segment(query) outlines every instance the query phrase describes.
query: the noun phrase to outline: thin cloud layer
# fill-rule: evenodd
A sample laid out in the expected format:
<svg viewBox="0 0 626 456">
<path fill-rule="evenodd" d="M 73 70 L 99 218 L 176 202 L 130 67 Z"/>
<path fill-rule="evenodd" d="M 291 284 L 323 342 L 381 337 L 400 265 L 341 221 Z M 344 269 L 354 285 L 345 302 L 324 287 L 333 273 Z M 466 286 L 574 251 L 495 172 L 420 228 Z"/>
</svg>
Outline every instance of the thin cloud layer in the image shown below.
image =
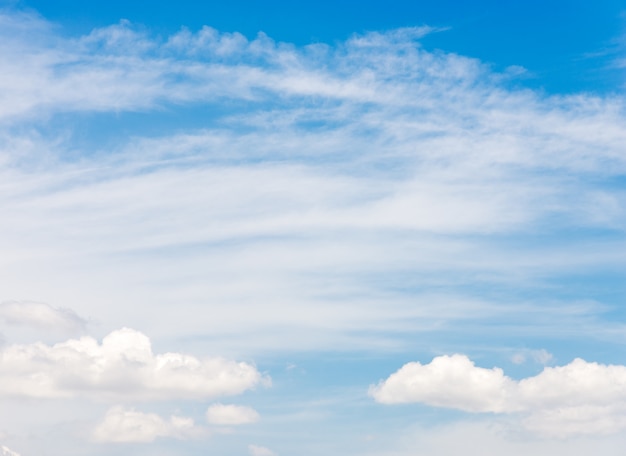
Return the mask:
<svg viewBox="0 0 626 456">
<path fill-rule="evenodd" d="M 96 400 L 123 399 L 139 400 L 200 399 L 239 394 L 256 386 L 264 377 L 250 364 L 218 358 L 202 359 L 179 353 L 152 354 L 150 339 L 138 331 L 125 328 L 113 332 L 104 338 L 101 344 L 91 337 L 70 340 L 50 346 L 40 343 L 28 345 L 12 345 L 3 348 L 0 363 L 0 395 L 11 397 L 57 398 L 86 397 Z"/>
<path fill-rule="evenodd" d="M 175 337 L 179 331 L 231 341 L 242 334 L 263 334 L 252 342 L 238 338 L 245 349 L 286 347 L 280 340 L 289 337 L 291 347 L 315 348 L 393 345 L 394 341 L 352 337 L 357 332 L 374 331 L 385 340 L 414 320 L 419 328 L 439 326 L 441 319 L 433 309 L 443 301 L 473 303 L 476 296 L 460 296 L 476 284 L 506 283 L 515 288 L 591 267 L 624 267 L 620 239 L 612 238 L 599 245 L 586 235 L 593 230 L 614 233 L 626 224 L 624 193 L 602 179 L 619 177 L 626 168 L 623 99 L 585 96 L 549 97 L 507 87 L 507 78 L 472 58 L 425 50 L 417 40 L 431 29 L 408 29 L 355 36 L 335 46 L 317 44 L 298 48 L 260 35 L 254 39 L 206 28 L 160 38 L 125 21 L 75 38 L 63 37 L 41 17 L 5 14 L 0 58 L 5 69 L 0 120 L 0 203 L 11 224 L 0 226 L 0 268 L 6 274 L 6 298 L 61 303 L 97 319 L 107 305 L 107 327 L 146 325 L 159 336 Z M 428 297 L 430 284 L 445 284 L 451 292 L 432 303 L 393 283 L 399 276 L 418 281 Z M 139 302 L 156 304 L 170 324 L 159 324 Z M 80 122 L 85 122 L 107 140 L 84 140 Z M 447 322 L 474 317 L 473 304 L 465 304 Z M 497 318 L 505 303 L 485 303 L 484 318 Z M 195 319 L 183 322 L 169 313 L 187 304 Z M 172 125 L 171 112 L 193 120 L 189 126 Z M 135 112 L 139 120 L 126 136 L 125 116 Z M 533 244 L 537 233 L 560 242 Z M 561 229 L 578 227 L 570 239 L 558 235 Z M 213 113 L 206 119 L 194 111 L 203 106 Z M 150 130 L 151 116 L 159 117 L 158 131 Z"/>
<path fill-rule="evenodd" d="M 464 355 L 457 354 L 450 356 L 440 356 L 433 359 L 431 363 L 423 365 L 417 362 L 408 363 L 385 380 L 370 388 L 369 393 L 376 401 L 384 404 L 419 403 L 439 407 L 453 408 L 469 412 L 518 413 L 523 415 L 522 422 L 526 428 L 541 434 L 560 437 L 576 434 L 606 434 L 626 429 L 626 366 L 590 363 L 578 358 L 565 366 L 545 367 L 540 374 L 517 381 L 505 376 L 500 368 L 487 369 L 478 367 Z"/>
<path fill-rule="evenodd" d="M 235 425 L 250 424 L 259 421 L 260 417 L 257 411 L 250 407 L 245 406 L 218 404 L 214 404 L 207 409 L 206 416 L 207 420 L 210 424 L 221 425 Z"/>
<path fill-rule="evenodd" d="M 262 446 L 251 444 L 248 447 L 248 449 L 250 456 L 277 456 L 277 454 L 273 451 L 268 448 Z"/>
<path fill-rule="evenodd" d="M 68 309 L 56 308 L 45 303 L 9 301 L 0 303 L 0 319 L 10 325 L 27 326 L 39 329 L 60 331 L 63 332 L 74 332 L 84 330 L 86 325 L 86 320 L 80 317 L 74 312 Z"/>
</svg>

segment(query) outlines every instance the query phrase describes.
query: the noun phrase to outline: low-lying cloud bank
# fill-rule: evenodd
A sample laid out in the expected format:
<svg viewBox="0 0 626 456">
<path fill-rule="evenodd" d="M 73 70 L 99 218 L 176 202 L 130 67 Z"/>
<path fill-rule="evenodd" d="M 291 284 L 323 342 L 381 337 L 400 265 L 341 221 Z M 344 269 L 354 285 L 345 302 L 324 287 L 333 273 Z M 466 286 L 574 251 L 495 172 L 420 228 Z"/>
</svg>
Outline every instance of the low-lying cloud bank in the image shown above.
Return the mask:
<svg viewBox="0 0 626 456">
<path fill-rule="evenodd" d="M 160 438 L 172 438 L 180 440 L 186 440 L 210 435 L 210 429 L 205 426 L 197 425 L 193 418 L 177 415 L 165 418 L 155 413 L 147 413 L 128 407 L 117 405 L 110 408 L 100 422 L 93 431 L 92 436 L 93 441 L 100 443 L 150 443 Z M 231 426 L 256 423 L 260 418 L 258 412 L 250 407 L 234 405 L 213 404 L 208 409 L 206 413 L 207 422 L 212 425 Z"/>
<path fill-rule="evenodd" d="M 451 408 L 476 413 L 519 414 L 525 429 L 549 436 L 564 437 L 577 434 L 606 434 L 626 429 L 626 365 L 605 365 L 577 359 L 564 366 L 546 367 L 540 374 L 517 381 L 506 376 L 500 368 L 489 369 L 478 367 L 465 355 L 456 354 L 451 356 L 441 356 L 434 358 L 430 364 L 408 363 L 386 379 L 370 387 L 369 393 L 377 402 L 385 404 L 420 403 L 432 406 Z"/>
<path fill-rule="evenodd" d="M 218 358 L 199 359 L 193 356 L 180 353 L 153 354 L 150 339 L 136 330 L 125 328 L 111 333 L 103 339 L 101 344 L 90 336 L 70 340 L 50 346 L 42 343 L 8 346 L 2 350 L 0 360 L 0 395 L 7 396 L 49 398 L 89 397 L 97 400 L 128 398 L 134 400 L 202 399 L 239 394 L 266 380 L 252 364 Z"/>
<path fill-rule="evenodd" d="M 172 416 L 166 421 L 158 415 L 153 413 L 145 413 L 120 406 L 116 406 L 108 410 L 103 420 L 95 429 L 93 435 L 94 440 L 101 443 L 149 443 L 160 437 L 165 437 L 181 439 L 185 439 L 202 435 L 204 431 L 202 428 L 195 426 L 193 419 L 179 416 Z"/>
</svg>

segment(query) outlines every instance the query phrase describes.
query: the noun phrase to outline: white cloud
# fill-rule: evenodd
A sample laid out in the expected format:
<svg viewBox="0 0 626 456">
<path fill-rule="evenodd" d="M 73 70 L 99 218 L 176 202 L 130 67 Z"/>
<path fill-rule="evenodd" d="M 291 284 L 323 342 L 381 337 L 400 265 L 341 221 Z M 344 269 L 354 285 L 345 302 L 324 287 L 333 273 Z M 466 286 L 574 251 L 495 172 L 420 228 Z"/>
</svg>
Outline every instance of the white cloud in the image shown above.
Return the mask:
<svg viewBox="0 0 626 456">
<path fill-rule="evenodd" d="M 316 349 L 402 349 L 402 338 L 410 339 L 411 348 L 438 345 L 451 330 L 460 346 L 478 342 L 472 335 L 505 339 L 515 330 L 529 338 L 541 334 L 587 342 L 586 336 L 603 337 L 617 326 L 593 307 L 578 313 L 569 301 L 546 306 L 544 282 L 575 272 L 625 270 L 622 229 L 626 220 L 626 197 L 612 179 L 626 170 L 623 97 L 558 96 L 508 89 L 506 81 L 517 69 L 498 75 L 477 60 L 423 49 L 415 40 L 433 30 L 424 28 L 368 33 L 331 46 L 320 44 L 302 47 L 205 28 L 196 33 L 185 30 L 163 40 L 124 21 L 74 39 L 40 18 L 4 13 L 0 17 L 0 203 L 4 223 L 0 224 L 0 301 L 21 295 L 40 302 L 61 303 L 104 322 L 103 327 L 139 326 L 161 341 L 175 339 L 197 353 Z M 11 396 L 86 397 L 107 400 L 211 397 L 239 393 L 259 383 L 261 376 L 250 364 L 178 354 L 152 354 L 149 341 L 137 332 L 114 333 L 101 343 L 89 337 L 54 345 L 32 344 L 7 346 L 0 367 L 0 393 Z M 455 358 L 456 366 L 440 362 L 405 369 L 424 378 L 424 391 L 397 384 L 387 396 L 473 411 L 513 414 L 530 430 L 550 435 L 621 430 L 621 406 L 600 401 L 556 407 L 570 398 L 549 396 L 546 378 L 534 384 L 545 395 L 538 399 L 498 369 L 480 369 L 467 360 Z M 104 430 L 134 440 L 175 435 L 178 427 L 163 417 L 114 408 Z M 476 297 L 493 283 L 510 291 L 503 302 Z M 456 439 L 441 438 L 438 442 L 465 451 L 471 431 Z M 585 230 L 590 227 L 614 233 L 600 243 Z M 36 321 L 32 314 L 56 311 L 40 307 L 14 321 Z M 515 302 L 531 286 L 537 302 Z M 492 324 L 506 318 L 513 326 Z"/>
<path fill-rule="evenodd" d="M 496 282 L 525 287 L 530 282 L 589 267 L 625 264 L 614 242 L 599 246 L 573 240 L 541 247 L 522 237 L 527 233 L 555 234 L 563 227 L 620 228 L 626 219 L 626 202 L 621 192 L 603 185 L 603 176 L 619 175 L 626 167 L 622 148 L 626 140 L 620 98 L 546 97 L 527 91 L 511 91 L 481 62 L 453 54 L 427 52 L 416 41 L 428 28 L 368 33 L 334 46 L 318 45 L 299 48 L 260 36 L 251 41 L 236 33 L 222 33 L 207 27 L 195 33 L 186 30 L 163 40 L 127 22 L 96 30 L 82 38 L 68 39 L 39 17 L 3 15 L 0 61 L 3 70 L 0 133 L 0 203 L 11 224 L 0 224 L 0 270 L 5 279 L 1 299 L 22 295 L 43 302 L 60 302 L 111 327 L 145 325 L 154 336 L 177 337 L 182 331 L 247 351 L 296 346 L 306 348 L 396 346 L 395 336 L 410 324 L 420 329 L 446 327 L 458 319 L 474 318 L 474 298 L 455 291 L 432 302 L 430 295 L 415 297 L 414 287 L 384 286 L 400 277 L 412 277 L 423 290 Z M 200 104 L 230 106 L 222 116 L 202 122 L 204 128 L 164 126 L 148 138 L 140 125 L 127 137 L 94 119 L 101 135 L 116 141 L 76 140 L 73 120 L 92 122 L 80 113 L 140 113 L 147 123 L 165 111 L 186 115 Z M 483 305 L 482 318 L 498 319 L 505 304 Z M 448 306 L 456 302 L 458 311 L 443 318 L 433 309 Z M 45 126 L 64 115 L 62 132 Z M 520 235 L 523 239 L 514 246 L 501 240 Z M 164 317 L 146 318 L 155 306 Z M 378 338 L 353 336 L 375 330 Z M 180 311 L 195 315 L 193 319 L 176 318 Z M 245 110 L 237 103 L 220 103 L 226 98 L 244 102 Z M 575 323 L 561 330 L 579 331 Z M 22 31 L 33 29 L 40 40 Z M 518 311 L 529 320 L 533 313 Z"/>
<path fill-rule="evenodd" d="M 0 394 L 6 396 L 18 396 L 50 398 L 84 396 L 96 399 L 127 398 L 138 400 L 196 399 L 238 394 L 253 387 L 263 380 L 261 374 L 250 364 L 217 358 L 202 359 L 179 353 L 152 354 L 150 339 L 138 331 L 125 328 L 113 332 L 104 338 L 101 344 L 89 336 L 70 340 L 50 346 L 40 343 L 28 345 L 11 345 L 3 348 L 0 360 Z"/>
<path fill-rule="evenodd" d="M 551 362 L 554 356 L 545 349 L 541 349 L 537 350 L 527 350 L 519 351 L 515 353 L 511 356 L 511 361 L 516 364 L 521 364 L 527 361 L 528 357 L 529 358 L 536 363 L 545 365 Z"/>
<path fill-rule="evenodd" d="M 221 425 L 238 425 L 254 423 L 258 421 L 260 417 L 257 411 L 250 407 L 234 405 L 214 404 L 207 409 L 206 416 L 207 420 L 210 424 Z"/>
<path fill-rule="evenodd" d="M 167 437 L 179 439 L 186 439 L 199 436 L 203 433 L 202 429 L 195 426 L 193 419 L 179 416 L 172 416 L 166 421 L 158 415 L 153 413 L 144 413 L 119 406 L 115 406 L 108 410 L 103 420 L 96 428 L 93 433 L 93 440 L 104 443 L 110 442 L 121 443 L 128 443 L 132 442 L 143 443 L 151 442 L 160 437 Z"/>
<path fill-rule="evenodd" d="M 439 356 L 426 365 L 415 362 L 408 363 L 388 378 L 375 386 L 371 386 L 369 393 L 378 402 L 387 404 L 402 403 L 421 403 L 433 406 L 452 408 L 472 412 L 519 413 L 526 428 L 540 434 L 561 437 L 577 434 L 604 434 L 626 429 L 626 366 L 590 363 L 578 358 L 565 366 L 545 367 L 540 374 L 517 381 L 505 376 L 500 368 L 487 369 L 478 367 L 465 356 L 456 354 L 451 356 Z"/>
<path fill-rule="evenodd" d="M 11 325 L 22 325 L 42 329 L 55 330 L 73 332 L 85 329 L 86 321 L 80 317 L 70 309 L 56 308 L 44 303 L 24 301 L 9 301 L 0 303 L 0 319 Z"/>
<path fill-rule="evenodd" d="M 249 452 L 250 456 L 277 456 L 277 454 L 268 448 L 252 444 L 251 443 L 248 447 Z"/>
<path fill-rule="evenodd" d="M 0 452 L 1 450 L 0 456 L 20 456 L 20 454 L 14 451 L 3 445 L 1 446 L 0 447 Z"/>
<path fill-rule="evenodd" d="M 503 374 L 500 368 L 486 369 L 477 367 L 465 356 L 456 354 L 451 356 L 442 356 L 434 358 L 432 362 L 425 365 L 415 362 L 407 363 L 399 370 L 377 386 L 370 387 L 370 394 L 379 402 L 387 404 L 419 402 L 434 406 L 454 408 L 472 412 L 501 412 L 510 411 L 510 396 L 515 386 L 514 382 Z"/>
</svg>

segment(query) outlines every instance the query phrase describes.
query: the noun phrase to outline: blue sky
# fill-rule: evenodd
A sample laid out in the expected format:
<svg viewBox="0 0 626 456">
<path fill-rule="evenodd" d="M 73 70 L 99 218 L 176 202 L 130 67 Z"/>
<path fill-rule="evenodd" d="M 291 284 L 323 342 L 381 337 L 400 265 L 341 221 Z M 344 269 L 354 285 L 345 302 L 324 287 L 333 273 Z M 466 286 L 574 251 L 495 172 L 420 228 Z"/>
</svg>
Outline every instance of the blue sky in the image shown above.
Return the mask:
<svg viewBox="0 0 626 456">
<path fill-rule="evenodd" d="M 622 2 L 524 2 L 342 3 L 244 2 L 224 4 L 109 2 L 4 2 L 0 17 L 0 204 L 3 222 L 0 226 L 0 455 L 60 455 L 347 455 L 392 456 L 461 454 L 469 445 L 486 455 L 620 454 L 626 440 L 625 284 L 626 210 L 625 10 Z"/>
</svg>

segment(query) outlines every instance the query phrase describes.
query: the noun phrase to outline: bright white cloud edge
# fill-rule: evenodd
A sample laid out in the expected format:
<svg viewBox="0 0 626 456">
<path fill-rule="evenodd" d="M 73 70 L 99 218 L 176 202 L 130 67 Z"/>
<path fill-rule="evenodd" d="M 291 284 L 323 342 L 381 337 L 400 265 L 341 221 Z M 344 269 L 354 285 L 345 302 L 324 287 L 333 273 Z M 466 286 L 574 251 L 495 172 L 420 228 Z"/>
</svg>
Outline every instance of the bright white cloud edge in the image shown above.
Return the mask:
<svg viewBox="0 0 626 456">
<path fill-rule="evenodd" d="M 200 359 L 190 355 L 179 353 L 153 354 L 149 337 L 133 329 L 123 328 L 104 337 L 101 343 L 90 337 L 70 340 L 50 346 L 42 343 L 23 345 L 10 345 L 2 348 L 0 362 L 0 395 L 11 397 L 65 398 L 80 396 L 100 400 L 127 398 L 134 400 L 200 399 L 239 394 L 256 386 L 261 382 L 268 383 L 270 378 L 264 378 L 253 365 L 219 358 Z"/>
</svg>

